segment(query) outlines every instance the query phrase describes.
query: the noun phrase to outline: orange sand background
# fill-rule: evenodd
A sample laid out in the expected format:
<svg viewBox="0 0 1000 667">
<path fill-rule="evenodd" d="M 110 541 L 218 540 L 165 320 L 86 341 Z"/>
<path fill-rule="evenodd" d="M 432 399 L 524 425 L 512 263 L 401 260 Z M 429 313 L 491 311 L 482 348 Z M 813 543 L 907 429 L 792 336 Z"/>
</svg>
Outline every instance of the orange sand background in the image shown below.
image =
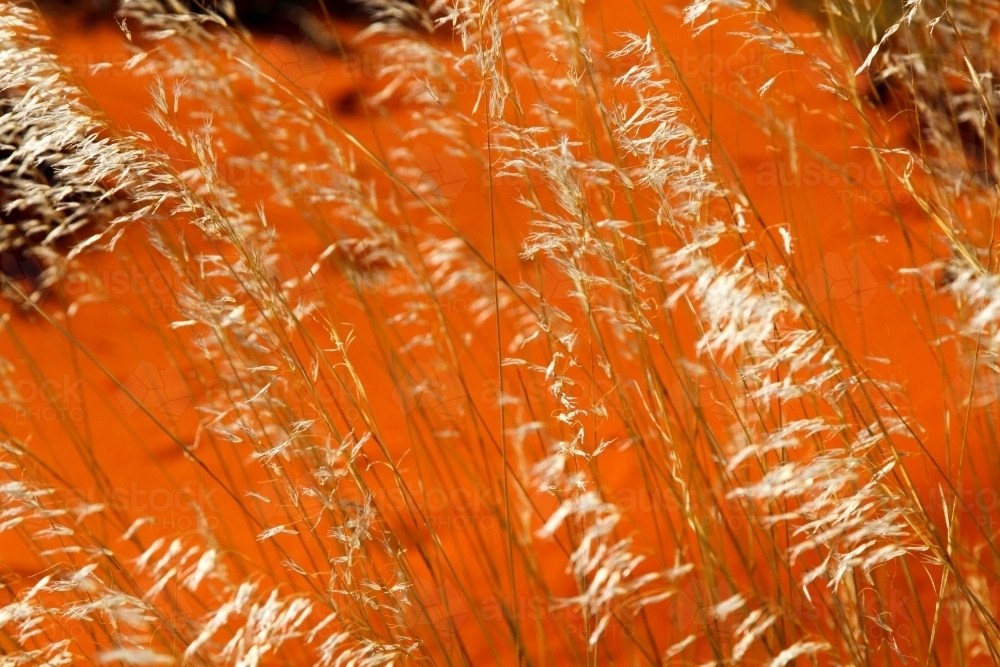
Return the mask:
<svg viewBox="0 0 1000 667">
<path fill-rule="evenodd" d="M 876 378 L 899 382 L 931 453 L 944 459 L 946 435 L 943 413 L 955 378 L 943 377 L 928 344 L 927 323 L 921 321 L 918 293 L 896 271 L 912 263 L 905 253 L 904 231 L 914 238 L 920 264 L 931 258 L 929 223 L 913 203 L 866 178 L 856 184 L 830 179 L 815 185 L 805 178 L 820 160 L 801 149 L 801 175 L 776 170 L 773 145 L 785 139 L 766 136 L 755 113 L 724 101 L 737 86 L 735 74 L 755 67 L 751 52 L 720 28 L 693 40 L 676 17 L 661 14 L 665 37 L 711 119 L 716 140 L 732 157 L 767 224 L 790 224 L 796 241 L 796 258 L 803 275 L 822 277 L 823 270 L 837 282 L 831 295 L 817 300 L 857 358 L 880 358 L 869 365 Z M 183 493 L 218 506 L 221 529 L 233 530 L 237 543 L 249 543 L 253 536 L 227 499 L 191 467 L 172 439 L 123 398 L 116 384 L 38 316 L 8 306 L 10 335 L 0 343 L 0 355 L 10 359 L 32 359 L 34 380 L 22 387 L 26 410 L 4 415 L 6 430 L 22 438 L 32 433 L 30 445 L 59 475 L 95 501 L 98 494 L 83 458 L 66 432 L 78 432 L 78 441 L 95 443 L 93 454 L 132 515 L 152 513 L 181 532 L 194 528 L 195 517 Z M 130 286 L 148 281 L 153 263 L 138 229 L 112 255 L 95 254 L 84 257 L 88 272 L 102 277 L 115 298 L 82 306 L 71 319 L 54 296 L 44 306 L 120 383 L 152 369 L 166 377 L 175 372 L 191 383 L 190 370 L 164 350 L 175 333 L 163 330 L 172 314 L 148 305 L 151 298 Z M 300 46 L 286 40 L 260 37 L 264 52 L 286 61 L 285 71 L 329 101 L 346 127 L 367 145 L 372 145 L 372 127 L 356 103 L 356 88 L 343 61 L 321 56 L 304 56 Z M 456 224 L 487 257 L 490 249 L 489 202 L 484 174 L 476 164 L 440 162 L 440 172 L 458 191 L 453 208 Z M 83 76 L 99 107 L 119 127 L 161 136 L 145 112 L 149 99 L 140 83 L 105 72 Z M 853 147 L 864 141 L 821 113 L 799 113 L 795 127 L 798 143 L 837 163 L 855 162 L 862 173 L 871 174 L 871 157 Z M 405 415 L 392 396 L 395 388 L 374 349 L 367 349 L 363 326 L 351 353 L 363 372 L 387 441 L 408 442 Z M 123 38 L 113 24 L 85 31 L 59 21 L 52 26 L 65 57 L 75 66 L 127 59 Z M 324 244 L 290 210 L 265 201 L 269 221 L 280 231 L 281 254 L 297 269 L 323 251 Z M 523 218 L 502 183 L 495 198 L 500 266 L 516 277 Z M 198 436 L 197 397 L 180 390 L 152 410 L 183 442 L 194 442 Z M 832 98 L 800 71 L 787 71 L 774 86 L 801 101 L 801 109 L 824 109 Z M 593 24 L 604 23 L 606 35 L 630 28 L 645 33 L 643 20 L 630 3 L 614 3 L 614 11 L 588 4 Z M 459 524 L 448 525 L 446 511 L 436 516 L 444 544 L 460 560 L 474 560 L 477 547 L 469 543 Z M 469 352 L 490 373 L 495 366 L 495 338 L 486 326 Z M 468 620 L 461 629 L 474 665 L 489 660 L 492 652 L 477 636 L 476 625 Z M 34 571 L 31 557 L 4 549 L 5 565 L 26 577 Z M 931 497 L 931 468 L 915 459 L 908 469 Z M 625 466 L 604 470 L 608 485 L 627 485 L 633 471 Z M 807 17 L 785 12 L 789 31 L 809 32 L 815 29 Z M 324 288 L 346 295 L 341 278 L 324 269 Z M 543 563 L 553 576 L 561 575 L 566 558 L 557 553 Z M 344 316 L 362 322 L 360 310 L 346 301 L 340 307 Z M 888 208 L 898 206 L 906 225 L 902 230 Z M 719 64 L 711 53 L 738 55 Z M 905 129 L 895 124 L 899 142 L 906 142 Z M 375 90 L 375 80 L 362 78 L 362 85 Z M 208 455 L 209 465 L 230 466 Z M 491 590 L 485 585 L 478 599 L 488 599 Z M 948 313 L 946 296 L 935 306 Z M 440 157 L 429 148 L 429 164 Z M 384 122 L 375 120 L 375 129 L 385 131 Z M 774 185 L 774 173 L 787 182 Z M 249 186 L 248 200 L 257 198 Z"/>
</svg>

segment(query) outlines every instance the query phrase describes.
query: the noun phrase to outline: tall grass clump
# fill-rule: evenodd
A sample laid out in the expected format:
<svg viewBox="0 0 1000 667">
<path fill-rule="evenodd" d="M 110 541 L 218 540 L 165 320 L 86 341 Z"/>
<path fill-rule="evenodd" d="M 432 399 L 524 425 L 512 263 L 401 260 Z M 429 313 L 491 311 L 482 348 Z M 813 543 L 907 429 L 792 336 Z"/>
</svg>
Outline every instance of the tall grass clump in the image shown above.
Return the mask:
<svg viewBox="0 0 1000 667">
<path fill-rule="evenodd" d="M 0 455 L 0 664 L 312 664 L 338 667 L 401 664 L 988 664 L 1000 662 L 997 420 L 1000 289 L 996 250 L 1000 7 L 993 2 L 918 0 L 874 6 L 849 0 L 782 5 L 746 0 L 699 0 L 686 6 L 544 0 L 367 0 L 365 27 L 317 22 L 331 48 L 274 59 L 274 42 L 240 28 L 231 3 L 194 7 L 172 0 L 122 0 L 112 49 L 100 62 L 74 63 L 67 27 L 24 2 L 0 2 L 0 244 L 4 289 Z M 338 103 L 300 75 L 318 61 L 338 86 Z M 127 95 L 147 113 L 125 121 L 101 103 Z"/>
</svg>

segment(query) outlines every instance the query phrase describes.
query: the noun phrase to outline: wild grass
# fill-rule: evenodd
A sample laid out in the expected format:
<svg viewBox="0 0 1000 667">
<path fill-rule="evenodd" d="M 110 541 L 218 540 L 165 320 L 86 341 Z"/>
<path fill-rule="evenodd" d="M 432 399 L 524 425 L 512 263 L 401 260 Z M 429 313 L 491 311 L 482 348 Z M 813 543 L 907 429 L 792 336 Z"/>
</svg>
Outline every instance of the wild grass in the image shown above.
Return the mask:
<svg viewBox="0 0 1000 667">
<path fill-rule="evenodd" d="M 260 39 L 237 27 L 226 4 L 193 12 L 179 2 L 125 0 L 118 17 L 129 59 L 75 72 L 33 5 L 0 4 L 0 232 L 8 310 L 4 317 L 0 619 L 0 664 L 457 664 L 985 664 L 999 662 L 996 425 L 1000 310 L 995 245 L 998 171 L 997 4 L 924 0 L 876 7 L 826 0 L 815 23 L 768 3 L 706 0 L 675 8 L 562 0 L 439 0 L 428 6 L 372 1 L 375 21 L 344 45 L 377 55 L 378 93 L 352 68 L 346 75 L 364 101 L 351 123 L 265 56 Z M 121 89 L 148 101 L 155 134 L 117 125 L 86 89 L 95 74 L 112 70 Z M 738 142 L 753 135 L 767 147 L 755 164 Z M 52 373 L 77 380 L 79 389 L 57 389 Z"/>
</svg>

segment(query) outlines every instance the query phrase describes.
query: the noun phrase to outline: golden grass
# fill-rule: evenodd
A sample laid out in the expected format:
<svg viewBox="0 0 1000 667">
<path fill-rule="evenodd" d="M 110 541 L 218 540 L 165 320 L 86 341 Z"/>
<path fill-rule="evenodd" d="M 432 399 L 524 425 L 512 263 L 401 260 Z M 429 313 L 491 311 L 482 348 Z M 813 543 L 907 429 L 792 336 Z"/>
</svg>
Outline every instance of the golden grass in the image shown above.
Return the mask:
<svg viewBox="0 0 1000 667">
<path fill-rule="evenodd" d="M 308 43 L 261 42 L 217 14 L 153 0 L 126 0 L 119 21 L 125 38 L 107 66 L 77 68 L 33 7 L 6 3 L 0 13 L 0 66 L 4 251 L 45 267 L 44 284 L 7 269 L 0 520 L 4 573 L 0 595 L 0 664 L 405 664 L 984 664 L 998 661 L 995 355 L 1000 337 L 994 242 L 997 173 L 996 3 L 865 7 L 825 3 L 822 26 L 782 7 L 702 0 L 684 8 L 551 1 L 380 3 L 381 19 L 346 40 L 342 62 L 309 53 Z M 101 75 L 109 91 L 148 91 L 149 126 L 123 127 L 100 109 Z M 338 115 L 314 91 L 327 76 L 362 102 Z"/>
</svg>

